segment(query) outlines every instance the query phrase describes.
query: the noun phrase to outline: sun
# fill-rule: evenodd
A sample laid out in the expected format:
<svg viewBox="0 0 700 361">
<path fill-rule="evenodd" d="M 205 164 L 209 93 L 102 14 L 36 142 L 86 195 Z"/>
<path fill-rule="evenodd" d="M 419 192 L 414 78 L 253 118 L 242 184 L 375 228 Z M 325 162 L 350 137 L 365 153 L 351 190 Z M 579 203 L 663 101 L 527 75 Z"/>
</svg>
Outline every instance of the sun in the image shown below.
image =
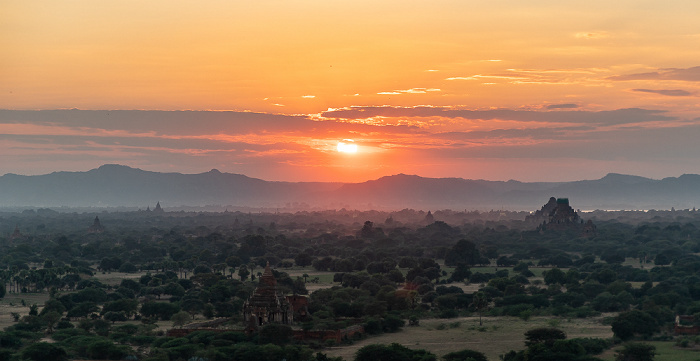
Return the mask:
<svg viewBox="0 0 700 361">
<path fill-rule="evenodd" d="M 358 149 L 357 145 L 351 142 L 354 142 L 351 140 L 344 140 L 343 142 L 339 142 L 337 146 L 337 151 L 343 153 L 356 153 Z"/>
</svg>

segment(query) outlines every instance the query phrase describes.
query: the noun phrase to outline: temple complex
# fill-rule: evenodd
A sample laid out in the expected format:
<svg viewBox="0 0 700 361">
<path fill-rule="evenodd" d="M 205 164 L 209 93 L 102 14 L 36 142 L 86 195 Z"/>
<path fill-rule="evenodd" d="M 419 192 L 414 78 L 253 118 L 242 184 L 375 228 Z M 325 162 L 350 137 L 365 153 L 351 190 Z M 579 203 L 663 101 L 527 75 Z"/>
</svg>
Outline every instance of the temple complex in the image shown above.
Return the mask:
<svg viewBox="0 0 700 361">
<path fill-rule="evenodd" d="M 252 296 L 243 304 L 243 318 L 246 323 L 246 329 L 250 331 L 254 331 L 266 324 L 270 323 L 291 324 L 293 320 L 293 310 L 292 306 L 285 296 L 280 293 L 277 288 L 277 282 L 268 263 L 259 279 L 259 283 Z"/>
<path fill-rule="evenodd" d="M 555 230 L 569 230 L 573 229 L 578 230 L 585 236 L 593 236 L 597 233 L 595 226 L 590 219 L 585 223 L 579 216 L 577 212 L 570 206 L 568 198 L 559 198 L 551 197 L 549 200 L 541 209 L 526 217 L 526 221 L 539 224 L 536 229 L 540 231 Z"/>
</svg>

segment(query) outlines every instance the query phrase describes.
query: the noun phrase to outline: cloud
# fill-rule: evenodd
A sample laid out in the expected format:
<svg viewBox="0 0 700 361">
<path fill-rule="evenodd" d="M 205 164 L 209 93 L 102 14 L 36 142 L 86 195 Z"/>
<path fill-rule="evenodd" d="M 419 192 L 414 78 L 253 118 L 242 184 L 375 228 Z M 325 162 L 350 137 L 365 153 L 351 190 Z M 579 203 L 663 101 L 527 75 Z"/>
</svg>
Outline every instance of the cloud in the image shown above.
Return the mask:
<svg viewBox="0 0 700 361">
<path fill-rule="evenodd" d="M 260 113 L 201 111 L 88 111 L 80 110 L 30 111 L 0 110 L 0 153 L 18 166 L 4 170 L 28 174 L 19 167 L 40 167 L 47 170 L 86 169 L 105 163 L 116 163 L 162 171 L 198 172 L 214 168 L 265 178 L 284 179 L 292 172 L 307 174 L 303 170 L 340 167 L 332 161 L 335 152 L 331 149 L 341 139 L 354 139 L 357 144 L 376 150 L 373 154 L 399 169 L 415 169 L 416 164 L 436 164 L 442 162 L 466 164 L 477 158 L 493 160 L 494 166 L 504 159 L 562 160 L 566 164 L 578 160 L 631 159 L 641 161 L 679 154 L 678 159 L 691 158 L 694 136 L 700 126 L 692 122 L 668 121 L 677 119 L 659 110 L 645 109 L 622 109 L 598 112 L 577 109 L 575 104 L 552 104 L 546 109 L 497 109 L 475 110 L 450 107 L 419 106 L 413 107 L 353 107 L 330 110 L 315 116 L 292 116 Z"/>
<path fill-rule="evenodd" d="M 567 104 L 552 104 L 547 106 L 547 109 L 572 109 L 580 107 L 578 106 L 580 105 L 569 103 L 565 103 Z"/>
<path fill-rule="evenodd" d="M 94 129 L 107 132 L 116 131 L 125 131 L 131 134 L 150 134 L 156 136 L 164 135 L 175 136 L 194 136 L 224 133 L 229 134 L 247 134 L 270 130 L 277 132 L 289 132 L 304 131 L 317 126 L 308 117 L 302 116 L 247 112 L 223 111 L 153 111 L 131 110 L 48 110 L 34 111 L 12 110 L 0 110 L 0 124 L 4 123 L 27 124 L 80 129 Z"/>
<path fill-rule="evenodd" d="M 609 34 L 605 32 L 578 32 L 574 34 L 574 37 L 580 39 L 600 39 L 609 37 Z"/>
<path fill-rule="evenodd" d="M 313 95 L 303 95 L 302 98 L 309 99 L 315 98 L 317 96 Z"/>
<path fill-rule="evenodd" d="M 696 67 L 684 68 L 664 68 L 657 71 L 650 72 L 629 74 L 609 77 L 606 79 L 617 81 L 651 80 L 673 80 L 695 82 L 700 81 L 700 66 L 694 66 Z"/>
<path fill-rule="evenodd" d="M 605 111 L 586 111 L 578 110 L 548 111 L 502 109 L 480 110 L 457 109 L 449 107 L 393 107 L 385 106 L 383 107 L 355 107 L 333 110 L 322 113 L 322 117 L 330 119 L 343 119 L 348 120 L 378 117 L 433 117 L 456 118 L 479 120 L 508 120 L 522 122 L 539 122 L 568 124 L 575 123 L 605 125 L 614 125 L 676 120 L 676 118 L 665 115 L 666 111 L 634 108 Z"/>
<path fill-rule="evenodd" d="M 442 89 L 434 88 L 412 88 L 410 89 L 380 92 L 376 94 L 383 95 L 389 95 L 410 94 L 424 94 L 428 92 L 440 92 L 441 90 Z"/>
<path fill-rule="evenodd" d="M 601 76 L 599 74 L 608 72 L 604 69 L 594 68 L 550 69 L 522 69 L 510 68 L 501 73 L 487 74 L 476 74 L 468 76 L 456 76 L 444 78 L 448 81 L 476 81 L 480 80 L 487 81 L 501 81 L 514 84 L 588 84 L 598 82 Z"/>
<path fill-rule="evenodd" d="M 653 93 L 668 96 L 689 96 L 693 95 L 693 94 L 687 91 L 680 89 L 632 89 L 632 91 L 638 92 Z"/>
</svg>

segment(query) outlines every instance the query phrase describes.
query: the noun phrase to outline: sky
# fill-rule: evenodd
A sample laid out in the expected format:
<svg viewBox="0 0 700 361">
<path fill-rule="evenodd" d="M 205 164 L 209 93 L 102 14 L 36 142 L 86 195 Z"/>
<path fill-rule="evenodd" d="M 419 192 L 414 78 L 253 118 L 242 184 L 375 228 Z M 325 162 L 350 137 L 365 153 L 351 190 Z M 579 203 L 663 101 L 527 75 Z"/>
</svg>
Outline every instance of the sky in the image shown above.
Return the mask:
<svg viewBox="0 0 700 361">
<path fill-rule="evenodd" d="M 85 171 L 109 163 L 162 172 L 201 173 L 214 169 L 268 180 L 360 182 L 398 173 L 487 180 L 562 181 L 599 178 L 610 172 L 661 178 L 700 172 L 700 21 L 700 1 L 601 1 L 442 0 L 430 1 L 223 1 L 41 1 L 0 1 L 0 174 L 44 174 L 56 171 Z"/>
</svg>

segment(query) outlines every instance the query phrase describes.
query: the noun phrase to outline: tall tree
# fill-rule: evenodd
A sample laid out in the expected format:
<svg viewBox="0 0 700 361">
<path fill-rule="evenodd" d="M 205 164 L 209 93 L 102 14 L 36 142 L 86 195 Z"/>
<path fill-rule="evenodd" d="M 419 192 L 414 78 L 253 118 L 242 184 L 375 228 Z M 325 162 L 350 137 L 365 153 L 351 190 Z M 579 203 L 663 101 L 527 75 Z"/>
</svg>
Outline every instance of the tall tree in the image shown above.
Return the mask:
<svg viewBox="0 0 700 361">
<path fill-rule="evenodd" d="M 445 265 L 450 266 L 455 266 L 461 263 L 471 266 L 477 264 L 480 257 L 479 252 L 476 247 L 475 244 L 465 239 L 462 239 L 455 244 L 447 254 L 445 258 Z"/>
</svg>

